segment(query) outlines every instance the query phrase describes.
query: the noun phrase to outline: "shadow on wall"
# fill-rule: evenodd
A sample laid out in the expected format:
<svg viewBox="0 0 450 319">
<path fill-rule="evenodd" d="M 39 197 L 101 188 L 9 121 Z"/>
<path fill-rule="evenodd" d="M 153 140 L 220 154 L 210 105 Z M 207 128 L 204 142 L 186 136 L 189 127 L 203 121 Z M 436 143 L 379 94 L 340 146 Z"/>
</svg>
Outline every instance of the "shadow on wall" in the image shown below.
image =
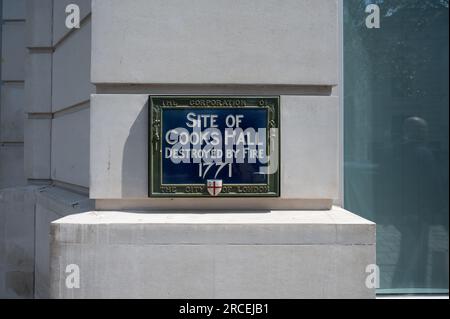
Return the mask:
<svg viewBox="0 0 450 319">
<path fill-rule="evenodd" d="M 37 298 L 49 298 L 50 268 L 50 223 L 65 216 L 89 211 L 93 209 L 93 203 L 87 196 L 79 194 L 53 186 L 27 186 L 18 188 L 4 189 L 0 190 L 0 298 L 16 299 Z"/>
<path fill-rule="evenodd" d="M 146 198 L 148 194 L 148 149 L 147 145 L 148 137 L 148 103 L 142 109 L 131 127 L 126 141 L 124 146 L 122 162 L 122 184 L 121 186 L 123 198 Z"/>
<path fill-rule="evenodd" d="M 35 187 L 24 187 L 18 188 L 4 189 L 0 190 L 0 298 L 16 299 L 33 298 L 34 288 L 34 273 L 35 253 L 34 249 L 35 233 Z"/>
</svg>

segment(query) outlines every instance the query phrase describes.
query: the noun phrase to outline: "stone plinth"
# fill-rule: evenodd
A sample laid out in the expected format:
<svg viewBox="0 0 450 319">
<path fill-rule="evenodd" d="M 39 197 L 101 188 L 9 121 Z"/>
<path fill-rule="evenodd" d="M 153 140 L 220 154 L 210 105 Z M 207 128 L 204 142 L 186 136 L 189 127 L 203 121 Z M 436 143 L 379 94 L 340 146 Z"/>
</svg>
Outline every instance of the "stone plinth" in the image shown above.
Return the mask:
<svg viewBox="0 0 450 319">
<path fill-rule="evenodd" d="M 136 213 L 128 212 L 91 212 L 68 216 L 52 223 L 51 266 L 51 296 L 55 298 L 375 298 L 375 291 L 366 287 L 366 266 L 375 263 L 375 224 L 339 208 L 326 211 L 278 211 L 168 212 Z M 75 272 L 67 265 L 77 265 L 79 269 L 80 287 L 69 289 L 66 285 L 67 275 L 72 283 Z"/>
</svg>

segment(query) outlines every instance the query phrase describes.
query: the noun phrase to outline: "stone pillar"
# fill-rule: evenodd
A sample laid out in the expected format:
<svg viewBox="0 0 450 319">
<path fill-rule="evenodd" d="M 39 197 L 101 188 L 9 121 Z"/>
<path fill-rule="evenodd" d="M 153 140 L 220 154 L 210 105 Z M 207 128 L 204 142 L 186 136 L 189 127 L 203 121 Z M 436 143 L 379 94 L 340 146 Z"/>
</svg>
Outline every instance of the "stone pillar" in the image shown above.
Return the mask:
<svg viewBox="0 0 450 319">
<path fill-rule="evenodd" d="M 257 0 L 232 2 L 226 0 L 162 1 L 92 0 L 92 46 L 91 79 L 96 88 L 90 102 L 90 198 L 95 201 L 95 211 L 63 218 L 52 224 L 51 293 L 54 298 L 106 297 L 182 298 L 373 298 L 376 292 L 366 286 L 366 267 L 375 263 L 375 224 L 331 205 L 339 196 L 339 117 L 339 37 L 337 0 L 289 0 L 285 1 Z M 235 198 L 149 198 L 149 99 L 150 95 L 278 96 L 280 103 L 280 167 L 279 196 L 274 198 L 255 197 Z M 66 285 L 67 275 L 72 273 L 80 278 L 79 286 Z"/>
</svg>

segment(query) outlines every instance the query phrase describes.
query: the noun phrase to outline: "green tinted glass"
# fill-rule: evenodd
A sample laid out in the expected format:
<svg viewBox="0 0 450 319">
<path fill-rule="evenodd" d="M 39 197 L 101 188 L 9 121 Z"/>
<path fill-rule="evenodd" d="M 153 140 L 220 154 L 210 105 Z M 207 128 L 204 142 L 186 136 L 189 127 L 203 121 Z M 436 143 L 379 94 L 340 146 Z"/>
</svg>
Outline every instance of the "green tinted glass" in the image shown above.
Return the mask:
<svg viewBox="0 0 450 319">
<path fill-rule="evenodd" d="M 409 293 L 448 293 L 448 227 L 449 205 L 448 195 L 449 181 L 449 93 L 448 0 L 398 0 L 374 1 L 344 0 L 344 90 L 345 208 L 377 222 L 377 262 L 380 267 L 380 292 Z M 365 7 L 370 3 L 378 4 L 380 11 L 380 28 L 367 28 Z"/>
</svg>

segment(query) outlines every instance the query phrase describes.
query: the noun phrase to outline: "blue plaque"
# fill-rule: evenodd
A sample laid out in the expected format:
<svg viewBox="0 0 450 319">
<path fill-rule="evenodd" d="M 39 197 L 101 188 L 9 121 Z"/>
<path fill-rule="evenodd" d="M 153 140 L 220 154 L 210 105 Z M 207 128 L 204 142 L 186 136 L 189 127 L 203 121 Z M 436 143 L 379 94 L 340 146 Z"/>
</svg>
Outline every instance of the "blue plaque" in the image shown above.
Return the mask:
<svg viewBox="0 0 450 319">
<path fill-rule="evenodd" d="M 149 197 L 220 197 L 279 196 L 279 97 L 187 96 L 151 96 L 149 103 L 150 107 L 149 150 Z"/>
</svg>

